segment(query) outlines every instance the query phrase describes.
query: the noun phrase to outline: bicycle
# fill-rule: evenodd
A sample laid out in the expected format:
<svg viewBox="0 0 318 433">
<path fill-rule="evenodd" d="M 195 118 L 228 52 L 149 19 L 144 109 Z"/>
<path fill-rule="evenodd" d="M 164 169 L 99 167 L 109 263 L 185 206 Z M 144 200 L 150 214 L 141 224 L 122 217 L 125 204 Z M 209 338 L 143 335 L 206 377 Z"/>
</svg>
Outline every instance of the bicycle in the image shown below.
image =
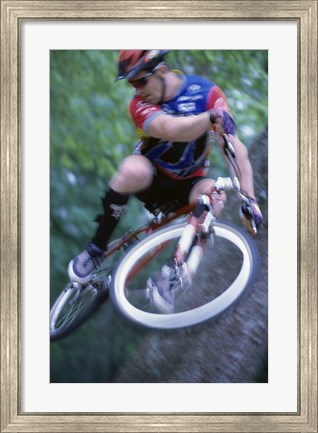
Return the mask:
<svg viewBox="0 0 318 433">
<path fill-rule="evenodd" d="M 245 231 L 227 222 L 218 221 L 215 215 L 215 209 L 219 202 L 219 193 L 233 191 L 240 201 L 242 210 L 250 219 L 256 233 L 256 229 L 248 197 L 241 191 L 239 179 L 240 173 L 236 163 L 234 148 L 224 134 L 224 152 L 230 163 L 230 177 L 217 179 L 211 193 L 198 196 L 198 204 L 181 207 L 176 202 L 147 206 L 153 215 L 151 221 L 136 230 L 128 232 L 108 245 L 101 268 L 97 270 L 89 283 L 82 285 L 75 282 L 69 282 L 50 310 L 50 340 L 54 341 L 67 336 L 88 319 L 109 297 L 119 312 L 131 321 L 147 327 L 159 329 L 175 329 L 194 325 L 215 317 L 227 310 L 245 294 L 255 280 L 259 270 L 259 253 L 253 238 Z M 210 265 L 210 259 L 214 262 L 215 272 L 222 272 L 221 283 L 216 287 L 201 280 L 205 268 Z M 235 264 L 235 273 L 224 271 L 225 261 L 221 258 L 225 250 L 231 255 L 231 269 Z M 160 288 L 160 280 L 164 268 L 169 271 L 169 285 L 166 279 Z M 159 289 L 166 292 L 167 301 L 159 294 Z M 114 268 L 113 262 L 117 261 L 117 253 L 122 253 L 121 257 Z"/>
</svg>

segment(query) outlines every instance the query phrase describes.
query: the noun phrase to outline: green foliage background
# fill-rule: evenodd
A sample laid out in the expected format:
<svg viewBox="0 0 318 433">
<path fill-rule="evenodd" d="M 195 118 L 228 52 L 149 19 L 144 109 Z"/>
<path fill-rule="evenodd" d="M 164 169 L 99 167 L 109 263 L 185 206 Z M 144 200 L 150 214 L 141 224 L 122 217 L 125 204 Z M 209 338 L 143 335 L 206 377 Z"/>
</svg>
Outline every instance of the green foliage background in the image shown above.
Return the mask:
<svg viewBox="0 0 318 433">
<path fill-rule="evenodd" d="M 113 83 L 117 70 L 117 51 L 105 50 L 52 50 L 50 56 L 50 192 L 51 214 L 50 274 L 52 303 L 67 281 L 67 266 L 70 259 L 81 251 L 96 229 L 94 220 L 101 207 L 100 200 L 121 159 L 131 153 L 136 139 L 135 129 L 129 117 L 128 104 L 134 90 L 125 82 Z M 224 51 L 178 50 L 170 53 L 166 60 L 169 66 L 183 71 L 205 76 L 222 88 L 227 97 L 237 124 L 241 140 L 249 146 L 267 124 L 267 50 L 228 50 Z M 63 341 L 51 345 L 51 382 L 111 382 L 119 368 L 130 357 L 144 330 L 131 330 L 131 326 L 119 318 L 110 305 L 106 305 L 88 324 Z M 129 211 L 121 222 L 118 232 L 139 225 L 142 205 L 132 198 Z M 211 177 L 225 172 L 221 157 L 217 150 L 211 157 Z M 116 327 L 116 335 L 105 331 Z"/>
</svg>

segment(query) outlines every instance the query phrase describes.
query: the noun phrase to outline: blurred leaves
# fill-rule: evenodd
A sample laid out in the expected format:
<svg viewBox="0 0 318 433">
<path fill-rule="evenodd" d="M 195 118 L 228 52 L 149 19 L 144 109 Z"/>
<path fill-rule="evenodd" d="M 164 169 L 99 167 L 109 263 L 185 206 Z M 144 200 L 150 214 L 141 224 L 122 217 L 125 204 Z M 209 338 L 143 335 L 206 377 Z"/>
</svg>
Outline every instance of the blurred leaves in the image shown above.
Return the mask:
<svg viewBox="0 0 318 433">
<path fill-rule="evenodd" d="M 198 50 L 181 50 L 171 52 L 169 64 L 188 73 L 201 75 L 216 83 L 224 92 L 227 98 L 239 129 L 239 134 L 243 142 L 249 146 L 267 122 L 267 105 L 268 101 L 267 94 L 268 77 L 267 70 L 267 51 L 261 50 L 217 50 L 213 51 L 209 50 L 204 51 Z"/>
<path fill-rule="evenodd" d="M 122 158 L 130 154 L 136 140 L 136 132 L 128 114 L 128 103 L 134 92 L 126 82 L 114 82 L 117 71 L 117 60 L 118 52 L 109 50 L 52 50 L 50 54 L 50 192 L 51 214 L 51 303 L 63 288 L 67 280 L 67 266 L 70 259 L 81 251 L 92 236 L 95 229 L 94 219 L 101 209 L 101 199 L 110 180 Z M 258 50 L 214 51 L 190 50 L 177 50 L 167 55 L 167 63 L 172 69 L 176 68 L 188 73 L 202 75 L 216 83 L 226 94 L 239 130 L 240 139 L 249 146 L 267 123 L 267 51 Z M 89 324 L 63 342 L 52 345 L 51 356 L 51 381 L 77 382 L 86 381 L 111 381 L 113 371 L 118 369 L 134 348 L 121 345 L 120 334 L 131 333 L 127 339 L 137 344 L 141 332 L 134 330 L 110 312 L 107 319 L 101 314 Z M 136 226 L 144 214 L 142 205 L 133 198 L 128 211 L 117 232 Z M 118 337 L 112 336 L 111 342 L 104 337 L 103 326 L 111 326 L 117 320 Z M 222 172 L 222 159 L 217 150 L 211 157 L 213 171 Z M 93 372 L 98 363 L 98 374 Z M 84 375 L 83 366 L 84 360 L 86 365 Z M 90 356 L 85 348 L 89 347 Z M 113 310 L 107 305 L 108 311 Z"/>
</svg>

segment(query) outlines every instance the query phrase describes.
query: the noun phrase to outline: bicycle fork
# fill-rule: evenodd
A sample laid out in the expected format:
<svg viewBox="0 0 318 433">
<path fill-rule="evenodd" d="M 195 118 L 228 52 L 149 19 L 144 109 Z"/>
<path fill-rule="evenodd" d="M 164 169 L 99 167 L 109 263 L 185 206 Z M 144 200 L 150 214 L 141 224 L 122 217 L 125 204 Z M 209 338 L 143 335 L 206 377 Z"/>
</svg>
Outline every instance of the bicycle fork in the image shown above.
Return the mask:
<svg viewBox="0 0 318 433">
<path fill-rule="evenodd" d="M 185 263 L 188 271 L 190 282 L 191 282 L 197 270 L 203 254 L 203 245 L 207 238 L 211 233 L 211 224 L 215 218 L 213 215 L 213 209 L 209 197 L 206 195 L 201 195 L 198 199 L 198 205 L 193 213 L 189 218 L 189 220 L 183 231 L 173 257 L 177 265 L 180 266 Z"/>
</svg>

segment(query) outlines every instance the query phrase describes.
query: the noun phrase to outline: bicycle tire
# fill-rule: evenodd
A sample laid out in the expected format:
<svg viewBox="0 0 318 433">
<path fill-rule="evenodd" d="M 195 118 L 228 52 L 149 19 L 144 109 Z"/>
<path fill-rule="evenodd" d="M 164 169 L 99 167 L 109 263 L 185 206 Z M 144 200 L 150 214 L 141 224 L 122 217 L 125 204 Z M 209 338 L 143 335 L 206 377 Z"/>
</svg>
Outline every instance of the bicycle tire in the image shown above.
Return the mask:
<svg viewBox="0 0 318 433">
<path fill-rule="evenodd" d="M 69 284 L 61 293 L 52 307 L 50 311 L 50 341 L 57 341 L 69 335 L 77 329 L 92 316 L 108 297 L 108 290 L 104 289 L 98 289 L 92 286 L 88 286 L 78 289 Z M 71 305 L 72 299 L 73 301 L 73 305 Z M 77 296 L 77 299 L 73 299 Z"/>
<path fill-rule="evenodd" d="M 231 224 L 223 222 L 215 222 L 214 227 L 215 238 L 221 243 L 231 244 L 238 252 L 241 257 L 242 265 L 233 283 L 214 299 L 210 300 L 204 304 L 185 311 L 163 314 L 157 311 L 148 311 L 132 304 L 128 298 L 129 290 L 126 286 L 131 271 L 141 258 L 150 255 L 155 246 L 162 245 L 166 242 L 179 239 L 179 238 L 186 223 L 171 224 L 155 231 L 150 235 L 130 248 L 122 258 L 113 272 L 110 290 L 110 295 L 113 303 L 120 312 L 128 319 L 142 326 L 158 329 L 176 329 L 195 325 L 218 316 L 232 306 L 251 286 L 259 272 L 259 255 L 257 247 L 253 239 L 244 231 Z M 147 294 L 148 287 L 145 292 Z"/>
</svg>

